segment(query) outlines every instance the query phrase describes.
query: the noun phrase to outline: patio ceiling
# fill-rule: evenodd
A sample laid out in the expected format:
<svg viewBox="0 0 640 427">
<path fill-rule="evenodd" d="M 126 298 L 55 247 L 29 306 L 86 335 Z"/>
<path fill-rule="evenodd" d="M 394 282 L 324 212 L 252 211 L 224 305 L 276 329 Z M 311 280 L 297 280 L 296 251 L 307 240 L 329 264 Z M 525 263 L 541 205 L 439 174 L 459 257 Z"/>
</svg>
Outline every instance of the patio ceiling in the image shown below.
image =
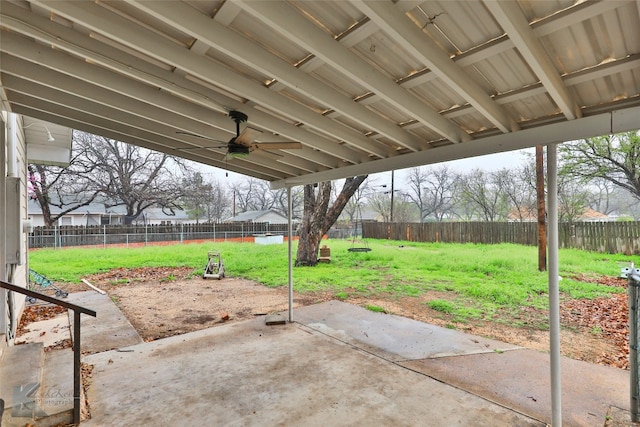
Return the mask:
<svg viewBox="0 0 640 427">
<path fill-rule="evenodd" d="M 0 93 L 2 109 L 271 181 L 274 188 L 434 163 L 639 128 L 640 119 L 640 1 L 521 0 L 515 1 L 154 1 L 2 1 L 0 8 Z M 179 133 L 188 132 L 227 142 L 235 135 L 235 125 L 227 115 L 232 109 L 248 114 L 248 125 L 263 132 L 257 141 L 300 141 L 303 149 L 255 151 L 245 158 L 227 158 L 224 147 L 195 149 L 208 141 Z"/>
</svg>

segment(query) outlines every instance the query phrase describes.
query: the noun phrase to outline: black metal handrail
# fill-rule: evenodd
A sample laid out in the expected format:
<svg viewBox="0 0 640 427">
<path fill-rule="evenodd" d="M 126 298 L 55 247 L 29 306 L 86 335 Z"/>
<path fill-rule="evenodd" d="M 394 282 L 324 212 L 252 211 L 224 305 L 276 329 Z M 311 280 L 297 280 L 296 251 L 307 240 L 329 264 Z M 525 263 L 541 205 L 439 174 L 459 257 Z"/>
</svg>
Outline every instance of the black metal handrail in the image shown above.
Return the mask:
<svg viewBox="0 0 640 427">
<path fill-rule="evenodd" d="M 85 314 L 96 317 L 96 311 L 71 303 L 37 292 L 27 289 L 2 281 L 0 281 L 0 288 L 2 288 L 25 295 L 29 297 L 45 301 L 73 310 L 74 314 L 73 348 L 74 358 L 74 400 L 73 421 L 76 425 L 80 423 L 81 392 L 81 359 L 80 336 L 80 315 Z"/>
</svg>

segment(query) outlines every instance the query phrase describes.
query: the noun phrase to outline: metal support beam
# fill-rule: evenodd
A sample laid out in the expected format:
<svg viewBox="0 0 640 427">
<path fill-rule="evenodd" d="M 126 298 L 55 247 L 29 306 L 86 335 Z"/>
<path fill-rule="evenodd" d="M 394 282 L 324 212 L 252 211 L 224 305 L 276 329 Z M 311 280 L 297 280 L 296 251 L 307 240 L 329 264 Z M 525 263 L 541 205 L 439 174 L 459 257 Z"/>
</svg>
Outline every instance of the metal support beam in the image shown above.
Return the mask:
<svg viewBox="0 0 640 427">
<path fill-rule="evenodd" d="M 558 225 L 557 180 L 557 144 L 548 144 L 547 150 L 548 209 L 548 244 L 549 258 L 548 267 L 549 317 L 551 385 L 552 413 L 552 427 L 562 427 L 561 386 L 560 353 L 560 324 L 559 291 Z"/>
<path fill-rule="evenodd" d="M 639 289 L 640 283 L 640 275 L 634 267 L 633 262 L 628 277 L 628 308 L 629 312 L 628 316 L 629 326 L 629 357 L 630 379 L 630 413 L 631 421 L 635 423 L 640 421 L 640 409 L 639 404 L 640 392 L 638 347 L 638 318 Z"/>
<path fill-rule="evenodd" d="M 291 187 L 287 187 L 287 195 L 288 217 L 288 321 L 293 323 L 293 279 L 292 240 L 293 236 L 292 229 L 292 200 Z"/>
<path fill-rule="evenodd" d="M 0 114 L 0 281 L 7 281 L 6 254 L 6 228 L 5 224 L 6 212 L 6 153 L 5 149 L 7 142 L 5 137 L 6 133 L 5 130 L 7 125 Z M 0 288 L 0 335 L 7 333 L 7 291 Z"/>
</svg>

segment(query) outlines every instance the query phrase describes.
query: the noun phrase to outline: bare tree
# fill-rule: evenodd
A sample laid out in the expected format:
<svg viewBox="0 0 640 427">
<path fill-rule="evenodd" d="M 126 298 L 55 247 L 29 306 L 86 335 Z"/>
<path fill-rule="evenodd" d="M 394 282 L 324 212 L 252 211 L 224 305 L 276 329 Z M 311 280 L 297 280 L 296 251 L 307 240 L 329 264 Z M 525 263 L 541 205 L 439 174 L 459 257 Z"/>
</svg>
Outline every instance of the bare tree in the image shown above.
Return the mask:
<svg viewBox="0 0 640 427">
<path fill-rule="evenodd" d="M 617 188 L 611 181 L 601 178 L 596 178 L 590 181 L 590 188 L 591 188 L 589 204 L 594 210 L 604 214 L 610 214 L 616 210 L 616 208 L 613 202 L 613 198 Z"/>
<path fill-rule="evenodd" d="M 68 166 L 64 167 L 52 166 L 47 166 L 39 164 L 28 164 L 28 185 L 29 197 L 37 202 L 42 210 L 45 226 L 52 226 L 63 216 L 73 211 L 90 204 L 101 194 L 104 184 L 110 185 L 111 181 L 107 178 L 104 183 L 97 182 L 90 178 L 97 166 L 85 161 L 86 154 L 84 145 L 77 143 L 78 137 L 83 135 L 74 131 L 73 138 L 74 142 L 70 161 Z M 61 210 L 55 214 L 51 214 L 51 205 Z"/>
<path fill-rule="evenodd" d="M 205 181 L 203 175 L 199 172 L 193 172 L 183 178 L 183 185 L 184 193 L 182 197 L 182 202 L 186 212 L 190 219 L 195 219 L 197 224 L 202 219 L 207 217 L 207 203 L 213 188 L 212 184 Z"/>
<path fill-rule="evenodd" d="M 566 175 L 558 175 L 558 220 L 562 222 L 573 222 L 579 219 L 584 213 L 588 205 L 591 194 L 578 179 L 574 179 Z"/>
<path fill-rule="evenodd" d="M 459 180 L 460 188 L 460 198 L 461 202 L 466 204 L 474 210 L 476 215 L 481 219 L 485 221 L 498 221 L 506 219 L 508 212 L 508 201 L 506 195 L 501 192 L 499 175 L 492 172 L 486 172 L 480 169 L 475 169 L 470 172 L 460 176 Z"/>
<path fill-rule="evenodd" d="M 528 181 L 522 177 L 530 174 L 530 168 L 527 164 L 515 170 L 504 168 L 493 172 L 493 178 L 497 186 L 498 191 L 502 193 L 506 198 L 511 209 L 509 213 L 520 221 L 527 220 L 535 218 L 536 208 L 536 202 L 534 189 Z"/>
<path fill-rule="evenodd" d="M 418 209 L 420 214 L 420 221 L 424 222 L 427 218 L 432 217 L 437 221 L 441 221 L 446 217 L 452 216 L 454 204 L 455 175 L 446 165 L 436 168 L 413 168 L 409 173 L 407 179 L 409 186 L 409 190 L 405 194 Z"/>
<path fill-rule="evenodd" d="M 206 217 L 208 222 L 221 222 L 228 217 L 232 215 L 232 197 L 230 197 L 229 192 L 221 185 L 219 181 L 216 180 L 211 183 L 211 190 L 205 197 Z"/>
<path fill-rule="evenodd" d="M 272 209 L 284 216 L 288 216 L 288 208 L 287 191 L 286 187 L 281 189 L 273 190 L 270 189 L 271 197 L 273 201 Z M 299 219 L 303 216 L 301 211 L 303 198 L 303 191 L 302 187 L 293 187 L 291 190 L 292 204 L 293 210 L 292 215 L 292 219 Z"/>
<path fill-rule="evenodd" d="M 131 223 L 146 209 L 153 206 L 160 207 L 165 214 L 173 215 L 176 209 L 181 209 L 180 200 L 183 195 L 181 178 L 184 171 L 182 161 L 178 158 L 138 147 L 107 138 L 82 132 L 75 132 L 75 141 L 82 153 L 79 160 L 85 170 L 92 170 L 86 175 L 98 188 L 105 198 L 107 207 L 124 206 L 126 211 L 125 223 Z"/>
<path fill-rule="evenodd" d="M 100 189 L 95 186 L 93 182 L 87 180 L 76 166 L 74 157 L 71 161 L 70 165 L 66 168 L 33 164 L 28 164 L 29 197 L 37 202 L 41 209 L 45 226 L 51 227 L 63 216 L 75 210 L 88 205 L 94 201 L 100 193 Z M 58 213 L 52 214 L 51 205 L 61 209 Z"/>
<path fill-rule="evenodd" d="M 416 222 L 420 216 L 417 208 L 408 198 L 404 193 L 398 192 L 394 200 L 394 211 L 393 222 L 404 223 Z"/>
<path fill-rule="evenodd" d="M 252 177 L 248 177 L 234 187 L 235 197 L 235 208 L 236 214 L 255 210 L 259 210 L 255 207 L 260 204 L 256 200 L 262 186 L 261 180 Z"/>
<path fill-rule="evenodd" d="M 351 197 L 367 176 L 363 175 L 346 179 L 342 188 L 330 208 L 329 206 L 332 189 L 332 183 L 327 181 L 314 185 L 304 185 L 304 214 L 299 229 L 299 240 L 295 266 L 316 266 L 318 258 L 319 245 L 322 237 L 335 222 Z"/>
<path fill-rule="evenodd" d="M 391 197 L 390 192 L 372 192 L 368 198 L 367 205 L 372 211 L 376 213 L 381 217 L 383 222 L 391 222 Z"/>
</svg>

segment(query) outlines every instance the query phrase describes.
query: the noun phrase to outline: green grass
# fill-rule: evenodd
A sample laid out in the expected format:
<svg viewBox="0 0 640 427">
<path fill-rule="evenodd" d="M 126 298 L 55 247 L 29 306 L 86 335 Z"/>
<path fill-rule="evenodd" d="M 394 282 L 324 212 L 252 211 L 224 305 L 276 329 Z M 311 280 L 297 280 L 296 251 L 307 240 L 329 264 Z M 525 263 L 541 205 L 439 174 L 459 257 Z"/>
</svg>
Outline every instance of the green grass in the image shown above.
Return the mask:
<svg viewBox="0 0 640 427">
<path fill-rule="evenodd" d="M 366 309 L 374 312 L 385 313 L 386 313 L 386 310 L 382 307 L 375 305 L 366 305 Z"/>
<path fill-rule="evenodd" d="M 429 305 L 434 309 L 463 320 L 467 318 L 490 318 L 500 311 L 516 310 L 523 306 L 544 308 L 548 306 L 547 287 L 547 273 L 537 271 L 537 248 L 510 244 L 487 245 L 467 244 L 420 243 L 378 240 L 368 240 L 369 252 L 348 252 L 351 242 L 343 240 L 324 241 L 331 249 L 331 263 L 319 263 L 316 267 L 296 267 L 293 272 L 295 289 L 300 292 L 321 291 L 332 292 L 338 299 L 346 299 L 350 296 L 397 298 L 418 296 L 430 291 L 443 291 L 452 298 L 432 301 Z M 192 268 L 195 276 L 201 274 L 207 261 L 207 251 L 220 250 L 227 276 L 251 279 L 270 287 L 286 286 L 288 279 L 287 245 L 262 245 L 234 243 L 211 244 L 178 244 L 170 246 L 152 246 L 141 248 L 95 248 L 47 249 L 31 251 L 29 260 L 31 268 L 57 282 L 78 282 L 83 276 L 116 268 L 155 267 L 159 266 Z M 560 250 L 560 290 L 566 298 L 594 298 L 624 291 L 624 289 L 577 281 L 571 278 L 581 275 L 596 277 L 601 275 L 617 277 L 620 273 L 620 263 L 632 261 L 639 262 L 638 257 L 593 253 L 575 250 Z"/>
</svg>

